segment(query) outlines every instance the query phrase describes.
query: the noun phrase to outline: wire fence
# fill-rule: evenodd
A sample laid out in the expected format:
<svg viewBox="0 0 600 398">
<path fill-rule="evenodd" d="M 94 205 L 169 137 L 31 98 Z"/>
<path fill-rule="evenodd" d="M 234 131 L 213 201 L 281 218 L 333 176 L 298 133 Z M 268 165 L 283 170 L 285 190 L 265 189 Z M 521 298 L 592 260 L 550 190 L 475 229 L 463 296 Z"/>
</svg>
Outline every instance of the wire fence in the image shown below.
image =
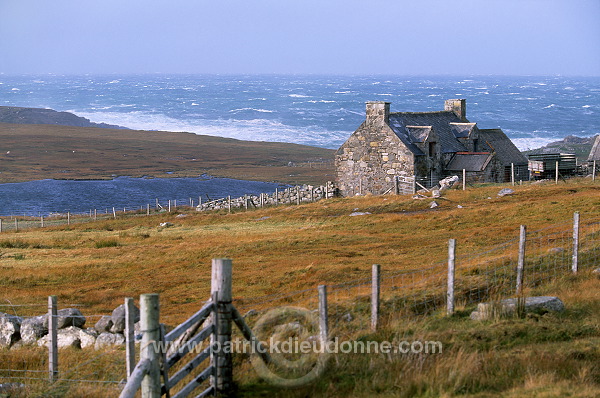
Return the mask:
<svg viewBox="0 0 600 398">
<path fill-rule="evenodd" d="M 576 264 L 578 272 L 585 273 L 598 266 L 600 259 L 600 219 L 582 219 L 576 228 L 571 220 L 527 233 L 523 253 L 517 230 L 515 237 L 503 243 L 479 252 L 461 252 L 460 241 L 457 245 L 456 270 L 454 287 L 456 307 L 467 309 L 475 303 L 498 300 L 516 296 L 518 265 L 523 262 L 523 290 L 527 293 L 546 283 L 571 274 Z M 88 348 L 80 337 L 79 347 L 60 350 L 60 361 L 58 377 L 54 383 L 49 383 L 48 362 L 48 351 L 37 343 L 30 345 L 15 341 L 11 349 L 0 349 L 0 383 L 21 383 L 32 388 L 45 388 L 57 392 L 69 391 L 70 396 L 91 395 L 93 391 L 105 391 L 108 397 L 120 389 L 126 379 L 125 350 L 121 345 L 98 346 L 98 337 Z M 405 264 L 382 264 L 379 285 L 381 301 L 379 313 L 380 325 L 389 325 L 416 317 L 426 316 L 446 309 L 448 272 L 448 262 L 435 260 L 424 263 L 419 269 L 403 269 Z M 365 267 L 364 277 L 334 283 L 327 285 L 327 309 L 329 321 L 329 334 L 343 339 L 353 339 L 372 330 L 371 300 L 373 291 L 373 279 L 370 265 Z M 250 327 L 264 326 L 264 319 L 272 312 L 291 307 L 317 321 L 319 308 L 319 289 L 315 287 L 291 292 L 282 292 L 263 296 L 234 298 L 233 303 Z M 44 314 L 47 307 L 43 304 L 18 304 L 5 302 L 0 304 L 0 312 L 20 318 L 21 325 L 32 319 Z M 251 373 L 250 355 L 235 355 L 235 379 L 241 383 Z M 93 326 L 101 319 L 102 315 L 85 315 L 86 323 L 79 328 Z M 180 319 L 166 317 L 161 321 L 175 326 Z M 233 339 L 242 340 L 242 334 L 234 330 Z M 76 308 L 85 313 L 85 307 L 70 304 L 69 308 Z M 287 320 L 287 325 L 297 325 L 297 318 Z M 317 333 L 313 324 L 311 333 Z"/>
</svg>

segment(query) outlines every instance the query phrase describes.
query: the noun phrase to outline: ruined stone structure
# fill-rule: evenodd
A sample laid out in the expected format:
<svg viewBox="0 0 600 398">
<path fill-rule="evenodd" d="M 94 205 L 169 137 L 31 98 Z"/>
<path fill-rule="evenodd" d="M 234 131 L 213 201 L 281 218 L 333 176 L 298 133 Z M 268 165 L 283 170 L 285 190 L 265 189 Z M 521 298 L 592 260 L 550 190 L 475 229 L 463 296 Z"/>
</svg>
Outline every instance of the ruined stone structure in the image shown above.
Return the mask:
<svg viewBox="0 0 600 398">
<path fill-rule="evenodd" d="M 500 129 L 480 129 L 466 118 L 466 99 L 450 99 L 445 102 L 444 111 L 430 112 L 406 112 L 390 113 L 390 102 L 366 102 L 366 119 L 339 149 L 335 156 L 338 188 L 343 196 L 359 194 L 381 194 L 397 188 L 397 177 L 413 177 L 423 185 L 431 186 L 447 175 L 462 173 L 463 168 L 472 182 L 499 182 L 510 181 L 512 169 L 516 180 L 528 180 L 527 160 Z"/>
</svg>

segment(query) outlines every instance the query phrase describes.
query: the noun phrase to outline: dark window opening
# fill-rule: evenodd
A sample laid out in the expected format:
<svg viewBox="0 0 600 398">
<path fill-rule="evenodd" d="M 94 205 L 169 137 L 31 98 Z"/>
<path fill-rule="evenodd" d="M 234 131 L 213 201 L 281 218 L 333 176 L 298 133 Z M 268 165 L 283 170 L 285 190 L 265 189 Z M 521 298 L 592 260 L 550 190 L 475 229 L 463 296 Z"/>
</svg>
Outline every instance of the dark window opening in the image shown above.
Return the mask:
<svg viewBox="0 0 600 398">
<path fill-rule="evenodd" d="M 435 153 L 435 142 L 429 142 L 429 156 L 433 156 Z"/>
</svg>

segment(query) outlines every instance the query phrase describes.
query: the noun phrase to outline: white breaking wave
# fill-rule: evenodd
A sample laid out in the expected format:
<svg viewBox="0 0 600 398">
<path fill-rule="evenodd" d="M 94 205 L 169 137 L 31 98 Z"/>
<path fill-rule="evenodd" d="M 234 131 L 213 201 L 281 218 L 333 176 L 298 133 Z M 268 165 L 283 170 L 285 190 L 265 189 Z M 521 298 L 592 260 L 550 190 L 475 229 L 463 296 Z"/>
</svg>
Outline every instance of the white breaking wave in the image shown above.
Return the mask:
<svg viewBox="0 0 600 398">
<path fill-rule="evenodd" d="M 558 141 L 560 139 L 555 137 L 553 138 L 533 137 L 528 138 L 511 138 L 512 141 L 519 150 L 523 151 L 540 148 L 552 142 Z"/>
<path fill-rule="evenodd" d="M 246 107 L 248 108 L 242 108 L 230 110 L 229 112 L 236 113 L 244 111 L 252 111 L 266 113 L 273 113 L 277 111 L 272 110 L 260 109 L 252 108 Z"/>
<path fill-rule="evenodd" d="M 309 98 L 310 96 L 299 94 L 290 94 L 287 96 L 294 98 Z"/>
<path fill-rule="evenodd" d="M 556 104 L 551 104 L 545 107 L 543 107 L 543 109 L 547 109 L 551 108 L 556 107 Z"/>
<path fill-rule="evenodd" d="M 92 122 L 113 124 L 137 130 L 152 130 L 176 132 L 188 132 L 197 134 L 232 138 L 253 141 L 270 141 L 294 143 L 336 149 L 351 135 L 352 131 L 330 131 L 316 126 L 302 127 L 286 125 L 280 122 L 264 119 L 238 120 L 239 119 L 216 120 L 197 119 L 191 120 L 180 120 L 160 114 L 154 114 L 136 111 L 127 113 L 111 112 L 78 112 L 77 115 L 87 118 Z"/>
</svg>

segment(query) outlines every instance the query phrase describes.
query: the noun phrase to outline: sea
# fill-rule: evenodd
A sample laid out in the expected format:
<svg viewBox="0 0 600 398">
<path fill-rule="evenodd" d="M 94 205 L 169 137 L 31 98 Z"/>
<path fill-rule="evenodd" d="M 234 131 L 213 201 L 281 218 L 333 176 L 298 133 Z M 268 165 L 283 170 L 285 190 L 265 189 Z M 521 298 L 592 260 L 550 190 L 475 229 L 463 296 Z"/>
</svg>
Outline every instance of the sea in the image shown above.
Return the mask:
<svg viewBox="0 0 600 398">
<path fill-rule="evenodd" d="M 467 103 L 467 117 L 481 128 L 501 128 L 521 150 L 534 149 L 570 135 L 589 137 L 600 133 L 600 77 L 530 76 L 413 76 L 255 75 L 173 75 L 157 74 L 135 75 L 35 75 L 20 76 L 0 74 L 0 105 L 49 108 L 59 111 L 67 111 L 95 122 L 122 126 L 131 129 L 169 131 L 182 131 L 247 140 L 288 142 L 334 149 L 341 145 L 364 119 L 366 101 L 377 100 L 391 102 L 391 112 L 443 110 L 445 98 L 465 98 Z M 224 189 L 222 197 L 229 193 Z"/>
</svg>

